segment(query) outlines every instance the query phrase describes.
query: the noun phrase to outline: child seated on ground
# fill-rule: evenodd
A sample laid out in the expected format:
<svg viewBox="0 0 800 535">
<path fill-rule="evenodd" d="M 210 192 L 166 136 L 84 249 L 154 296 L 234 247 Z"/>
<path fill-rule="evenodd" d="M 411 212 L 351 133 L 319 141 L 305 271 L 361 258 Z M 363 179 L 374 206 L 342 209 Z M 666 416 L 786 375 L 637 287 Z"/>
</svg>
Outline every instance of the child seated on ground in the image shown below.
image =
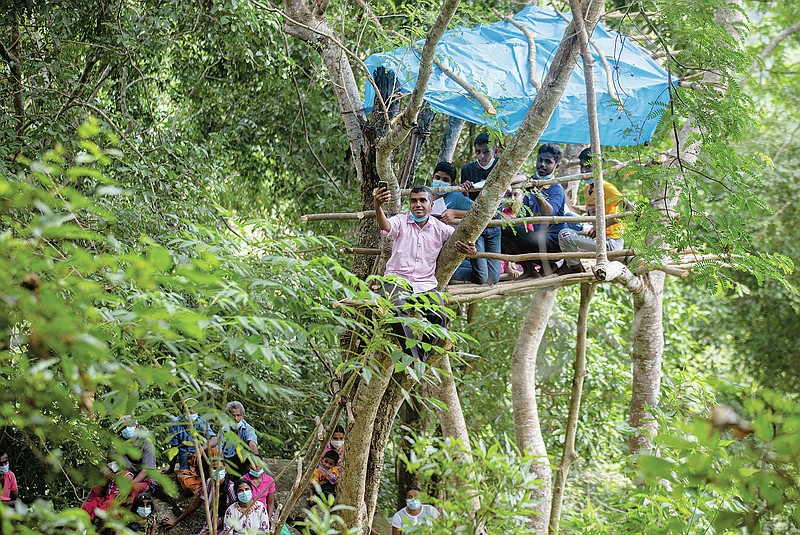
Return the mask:
<svg viewBox="0 0 800 535">
<path fill-rule="evenodd" d="M 314 471 L 310 496 L 309 503 L 313 503 L 315 494 L 317 494 L 324 499 L 331 495 L 335 497 L 336 491 L 336 487 L 340 474 L 337 464 L 339 460 L 339 454 L 335 451 L 332 450 L 325 452 L 318 466 Z M 319 491 L 315 490 L 319 487 Z"/>
<path fill-rule="evenodd" d="M 154 506 L 152 497 L 147 493 L 139 493 L 131 505 L 131 511 L 135 516 L 133 520 L 127 524 L 127 528 L 131 531 L 148 535 L 156 535 L 156 519 Z"/>
</svg>

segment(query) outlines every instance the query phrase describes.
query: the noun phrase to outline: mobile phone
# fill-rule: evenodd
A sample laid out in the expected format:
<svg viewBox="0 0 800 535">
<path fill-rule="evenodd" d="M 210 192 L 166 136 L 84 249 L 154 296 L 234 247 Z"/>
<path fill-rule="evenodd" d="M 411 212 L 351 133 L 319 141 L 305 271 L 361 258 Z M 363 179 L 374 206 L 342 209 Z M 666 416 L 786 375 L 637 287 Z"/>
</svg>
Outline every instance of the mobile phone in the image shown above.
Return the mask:
<svg viewBox="0 0 800 535">
<path fill-rule="evenodd" d="M 383 188 L 388 190 L 388 182 L 386 181 L 379 181 L 377 186 L 379 190 L 380 189 Z"/>
</svg>

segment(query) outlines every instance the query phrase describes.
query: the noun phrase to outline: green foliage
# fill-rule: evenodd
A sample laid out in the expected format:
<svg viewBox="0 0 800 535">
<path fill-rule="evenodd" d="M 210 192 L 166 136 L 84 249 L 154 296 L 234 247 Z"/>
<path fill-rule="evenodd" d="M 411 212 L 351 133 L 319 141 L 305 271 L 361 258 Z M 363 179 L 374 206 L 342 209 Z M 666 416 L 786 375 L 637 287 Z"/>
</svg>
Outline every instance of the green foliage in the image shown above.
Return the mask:
<svg viewBox="0 0 800 535">
<path fill-rule="evenodd" d="M 24 163 L 28 171 L 0 178 L 1 257 L 6 268 L 0 276 L 0 316 L 4 344 L 0 351 L 0 375 L 14 388 L 4 390 L 0 424 L 5 430 L 2 446 L 10 452 L 24 502 L 46 494 L 59 505 L 79 505 L 83 487 L 99 480 L 96 467 L 126 448 L 114 425 L 123 414 L 132 414 L 154 431 L 159 450 L 165 445 L 167 420 L 176 414 L 178 400 L 191 396 L 201 399 L 199 409 L 217 430 L 225 420 L 220 411 L 226 400 L 241 398 L 248 409 L 247 418 L 265 438 L 263 452 L 294 451 L 312 426 L 311 415 L 322 410 L 329 396 L 316 385 L 325 384 L 323 364 L 333 368 L 338 357 L 338 336 L 346 330 L 360 330 L 358 322 L 328 304 L 353 295 L 360 284 L 334 262 L 322 256 L 308 260 L 291 250 L 331 247 L 331 243 L 320 239 L 274 239 L 261 232 L 270 225 L 258 220 L 227 234 L 183 220 L 174 234 L 162 233 L 157 240 L 142 235 L 134 242 L 120 242 L 114 206 L 121 189 L 103 172 L 119 151 L 96 144 L 102 139 L 93 125 L 81 128 L 80 152 L 71 155 L 63 146 Z M 38 504 L 36 513 L 14 518 L 5 533 L 35 529 L 46 532 L 65 522 L 74 527 L 68 510 L 40 525 L 50 505 Z M 301 412 L 295 400 L 304 399 Z"/>
<path fill-rule="evenodd" d="M 429 526 L 421 525 L 407 528 L 406 532 L 423 534 L 474 533 L 481 525 L 489 533 L 528 533 L 530 516 L 537 505 L 532 493 L 540 484 L 530 470 L 532 460 L 524 457 L 506 440 L 504 445 L 496 441 L 489 443 L 478 441 L 469 454 L 460 442 L 446 439 L 418 437 L 414 442 L 409 456 L 401 458 L 409 472 L 419 475 L 423 481 L 436 481 L 435 486 L 430 487 L 427 500 L 441 510 L 441 516 Z M 482 506 L 475 512 L 472 507 L 471 496 L 479 496 Z"/>
</svg>

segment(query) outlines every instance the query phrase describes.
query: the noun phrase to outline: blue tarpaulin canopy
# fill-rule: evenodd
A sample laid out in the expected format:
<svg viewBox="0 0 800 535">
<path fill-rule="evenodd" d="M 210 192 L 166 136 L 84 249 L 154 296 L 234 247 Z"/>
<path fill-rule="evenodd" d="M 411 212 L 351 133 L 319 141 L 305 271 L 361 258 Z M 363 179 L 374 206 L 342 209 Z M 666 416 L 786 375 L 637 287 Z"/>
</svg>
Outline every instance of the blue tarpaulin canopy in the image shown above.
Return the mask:
<svg viewBox="0 0 800 535">
<path fill-rule="evenodd" d="M 494 116 L 487 114 L 479 102 L 435 65 L 424 96 L 435 111 L 514 135 L 538 92 L 530 80 L 528 39 L 522 31 L 506 20 L 469 28 L 460 28 L 445 32 L 436 49 L 437 59 L 489 99 L 498 112 Z M 669 99 L 668 73 L 653 60 L 648 53 L 623 36 L 598 24 L 591 38 L 605 57 L 610 69 L 613 94 L 609 92 L 607 71 L 596 49 L 592 47 L 595 60 L 595 76 L 601 144 L 615 146 L 642 144 L 650 139 Z M 590 144 L 583 65 L 580 59 L 541 139 L 544 142 Z M 556 12 L 535 6 L 528 6 L 514 16 L 515 21 L 527 27 L 534 36 L 536 48 L 535 80 L 543 80 L 569 21 Z M 416 83 L 420 54 L 409 46 L 370 56 L 365 63 L 372 74 L 380 66 L 395 73 L 402 92 L 410 92 Z M 375 94 L 373 86 L 368 82 L 365 86 L 365 110 L 371 112 Z"/>
</svg>

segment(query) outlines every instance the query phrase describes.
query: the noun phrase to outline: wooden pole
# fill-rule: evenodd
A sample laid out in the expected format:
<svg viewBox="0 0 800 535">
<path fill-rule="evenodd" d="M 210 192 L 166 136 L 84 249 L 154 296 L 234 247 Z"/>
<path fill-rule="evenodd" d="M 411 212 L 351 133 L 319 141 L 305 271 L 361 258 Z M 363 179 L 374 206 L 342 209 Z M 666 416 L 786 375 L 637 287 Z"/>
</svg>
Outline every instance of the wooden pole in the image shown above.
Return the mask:
<svg viewBox="0 0 800 535">
<path fill-rule="evenodd" d="M 508 226 L 517 226 L 529 224 L 545 224 L 593 222 L 597 219 L 593 216 L 533 216 L 531 217 L 510 219 L 510 218 L 491 220 L 487 225 L 488 228 Z M 375 211 L 372 210 L 349 213 L 332 213 L 304 214 L 299 218 L 303 222 L 329 220 L 356 220 L 371 219 L 375 218 Z M 607 216 L 608 220 L 624 218 L 633 214 L 633 212 L 621 212 Z M 451 225 L 458 225 L 462 219 L 455 219 L 450 222 Z"/>
<path fill-rule="evenodd" d="M 581 284 L 580 293 L 580 305 L 577 326 L 576 355 L 571 395 L 561 463 L 556 473 L 551 506 L 549 529 L 549 534 L 553 535 L 558 533 L 565 485 L 571 464 L 578 458 L 575 448 L 575 444 L 582 393 L 582 389 L 586 372 L 586 339 L 589 305 L 595 292 L 596 284 Z"/>
</svg>

